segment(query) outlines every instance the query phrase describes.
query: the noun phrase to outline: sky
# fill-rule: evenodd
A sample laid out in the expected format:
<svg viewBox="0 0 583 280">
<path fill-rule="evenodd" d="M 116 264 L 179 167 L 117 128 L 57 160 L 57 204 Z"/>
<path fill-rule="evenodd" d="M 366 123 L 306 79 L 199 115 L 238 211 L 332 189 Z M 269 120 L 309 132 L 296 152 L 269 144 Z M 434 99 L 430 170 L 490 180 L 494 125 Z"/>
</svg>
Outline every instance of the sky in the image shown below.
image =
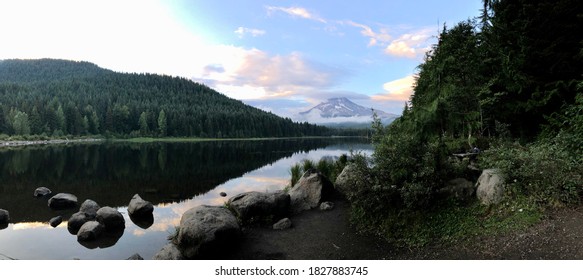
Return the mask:
<svg viewBox="0 0 583 280">
<path fill-rule="evenodd" d="M 142 73 L 153 73 L 185 77 L 204 84 L 230 97 L 282 116 L 294 118 L 295 114 L 308 109 L 329 98 L 346 97 L 358 104 L 399 115 L 413 91 L 414 76 L 426 53 L 437 40 L 438 31 L 445 25 L 451 27 L 458 23 L 478 16 L 482 1 L 478 0 L 386 0 L 330 1 L 298 0 L 294 1 L 180 0 L 104 0 L 94 1 L 72 0 L 16 0 L 12 1 L 0 0 L 0 59 L 20 59 L 53 58 L 92 62 L 101 67 L 121 72 Z"/>
</svg>

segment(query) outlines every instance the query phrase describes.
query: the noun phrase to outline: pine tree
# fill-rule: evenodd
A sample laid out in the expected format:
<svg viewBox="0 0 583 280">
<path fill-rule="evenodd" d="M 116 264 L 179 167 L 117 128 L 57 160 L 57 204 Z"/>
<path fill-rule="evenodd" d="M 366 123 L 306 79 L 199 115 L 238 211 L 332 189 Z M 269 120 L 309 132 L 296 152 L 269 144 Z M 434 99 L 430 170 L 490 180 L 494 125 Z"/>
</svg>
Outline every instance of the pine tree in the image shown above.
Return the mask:
<svg viewBox="0 0 583 280">
<path fill-rule="evenodd" d="M 146 136 L 149 135 L 148 116 L 146 112 L 142 112 L 140 115 L 139 122 L 140 133 L 142 136 Z"/>
<path fill-rule="evenodd" d="M 30 133 L 30 129 L 29 118 L 27 114 L 23 112 L 19 111 L 17 111 L 15 116 L 14 118 L 13 127 L 16 135 L 29 135 Z"/>
<path fill-rule="evenodd" d="M 159 134 L 162 138 L 163 137 L 167 136 L 167 119 L 165 111 L 162 109 L 159 114 L 158 121 L 158 126 Z"/>
</svg>

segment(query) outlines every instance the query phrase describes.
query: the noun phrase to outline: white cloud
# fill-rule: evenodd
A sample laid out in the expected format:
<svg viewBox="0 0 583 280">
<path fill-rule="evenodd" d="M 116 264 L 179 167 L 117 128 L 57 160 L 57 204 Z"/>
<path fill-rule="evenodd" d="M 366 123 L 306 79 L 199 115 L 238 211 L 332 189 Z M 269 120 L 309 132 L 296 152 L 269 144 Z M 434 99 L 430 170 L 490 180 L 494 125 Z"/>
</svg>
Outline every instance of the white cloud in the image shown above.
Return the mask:
<svg viewBox="0 0 583 280">
<path fill-rule="evenodd" d="M 395 30 L 391 30 L 385 27 L 375 31 L 373 28 L 367 25 L 351 21 L 339 21 L 340 24 L 348 25 L 359 28 L 362 36 L 369 38 L 368 47 L 377 46 L 383 48 L 384 53 L 391 56 L 402 57 L 413 59 L 417 59 L 423 56 L 430 48 L 433 29 L 427 28 L 411 31 L 413 32 L 402 33 L 404 28 L 395 28 Z"/>
<path fill-rule="evenodd" d="M 388 82 L 383 85 L 383 89 L 386 91 L 385 93 L 372 96 L 373 100 L 382 102 L 385 101 L 398 101 L 403 102 L 408 101 L 410 97 L 413 93 L 413 88 L 415 84 L 416 80 L 414 75 L 409 75 L 409 76 Z"/>
<path fill-rule="evenodd" d="M 312 13 L 306 9 L 305 8 L 297 7 L 281 7 L 269 6 L 265 8 L 267 8 L 268 12 L 282 12 L 287 14 L 293 17 L 298 17 L 311 20 L 318 21 L 324 23 L 328 22 L 326 20 Z"/>
<path fill-rule="evenodd" d="M 270 98 L 297 95 L 307 92 L 317 91 L 334 86 L 344 74 L 342 70 L 316 64 L 304 58 L 301 54 L 296 52 L 285 55 L 272 55 L 260 50 L 231 47 L 225 53 L 232 53 L 227 57 L 222 57 L 211 65 L 204 67 L 207 71 L 201 71 L 200 79 L 226 94 L 237 99 L 249 99 Z M 223 71 L 208 71 L 210 69 L 219 69 Z"/>
<path fill-rule="evenodd" d="M 381 29 L 380 32 L 376 32 L 369 26 L 351 21 L 343 21 L 341 23 L 350 25 L 361 29 L 360 33 L 364 36 L 369 38 L 369 41 L 368 46 L 374 46 L 379 44 L 383 45 L 391 40 L 392 36 L 389 34 L 387 29 Z"/>
<path fill-rule="evenodd" d="M 424 55 L 430 48 L 431 41 L 429 42 L 432 36 L 433 30 L 428 28 L 424 29 L 418 30 L 412 33 L 408 33 L 400 35 L 397 39 L 391 41 L 389 45 L 385 49 L 385 53 L 392 56 L 400 57 L 404 57 L 413 59 L 418 58 Z"/>
<path fill-rule="evenodd" d="M 342 117 L 327 118 L 320 116 L 320 111 L 316 110 L 313 110 L 307 114 L 296 114 L 292 119 L 299 122 L 306 122 L 326 125 L 326 124 L 349 123 L 370 123 L 373 117 L 369 116 Z"/>
<path fill-rule="evenodd" d="M 256 37 L 260 36 L 265 35 L 266 31 L 264 30 L 250 28 L 240 27 L 236 29 L 238 30 L 233 31 L 237 34 L 238 34 L 239 38 L 243 38 L 246 34 L 250 34 L 252 37 Z"/>
</svg>

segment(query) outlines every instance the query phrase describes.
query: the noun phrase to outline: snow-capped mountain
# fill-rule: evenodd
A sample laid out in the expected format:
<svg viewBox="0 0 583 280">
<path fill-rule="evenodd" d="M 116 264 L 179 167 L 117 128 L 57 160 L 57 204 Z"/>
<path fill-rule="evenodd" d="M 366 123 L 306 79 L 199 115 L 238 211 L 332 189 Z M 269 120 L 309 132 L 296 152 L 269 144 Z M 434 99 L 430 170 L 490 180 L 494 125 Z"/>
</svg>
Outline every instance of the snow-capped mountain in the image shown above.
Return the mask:
<svg viewBox="0 0 583 280">
<path fill-rule="evenodd" d="M 309 114 L 313 111 L 319 111 L 318 113 L 321 117 L 325 118 L 346 117 L 372 116 L 371 109 L 356 104 L 346 98 L 331 98 L 326 101 L 321 103 L 307 111 L 299 113 L 303 115 Z"/>
<path fill-rule="evenodd" d="M 373 113 L 372 109 L 357 104 L 346 98 L 331 98 L 304 112 L 299 113 L 301 118 L 309 122 L 321 124 L 359 123 L 371 123 Z M 384 123 L 389 123 L 399 116 L 374 109 L 374 110 Z"/>
</svg>

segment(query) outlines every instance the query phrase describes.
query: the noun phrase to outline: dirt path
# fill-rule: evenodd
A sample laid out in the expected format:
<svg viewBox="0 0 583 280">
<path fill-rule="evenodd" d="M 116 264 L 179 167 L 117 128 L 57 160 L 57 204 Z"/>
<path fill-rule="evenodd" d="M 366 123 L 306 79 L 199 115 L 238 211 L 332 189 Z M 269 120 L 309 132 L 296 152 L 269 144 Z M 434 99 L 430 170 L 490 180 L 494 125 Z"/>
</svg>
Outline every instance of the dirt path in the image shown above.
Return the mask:
<svg viewBox="0 0 583 280">
<path fill-rule="evenodd" d="M 292 228 L 285 230 L 275 230 L 265 227 L 244 228 L 244 236 L 240 246 L 229 258 L 233 259 L 256 259 L 269 260 L 273 259 L 284 260 L 329 260 L 342 259 L 346 260 L 369 259 L 385 259 L 390 251 L 390 245 L 376 238 L 359 236 L 350 226 L 348 219 L 348 204 L 345 200 L 334 199 L 335 207 L 329 211 L 322 211 L 318 209 L 307 211 L 295 216 L 290 217 L 293 224 Z"/>
<path fill-rule="evenodd" d="M 405 257 L 412 259 L 491 259 L 530 260 L 583 260 L 583 207 L 572 209 L 560 209 L 548 214 L 548 217 L 541 222 L 526 230 L 509 234 L 476 238 L 448 246 L 429 246 L 415 251 Z"/>
<path fill-rule="evenodd" d="M 416 249 L 398 248 L 374 237 L 358 235 L 350 226 L 348 219 L 349 204 L 345 201 L 336 199 L 334 209 L 330 211 L 311 210 L 290 218 L 293 223 L 293 228 L 285 230 L 275 230 L 265 227 L 245 228 L 242 244 L 227 258 L 251 260 L 255 259 L 268 260 L 274 259 L 281 260 L 333 260 L 337 259 L 350 260 L 360 260 L 364 259 L 379 260 L 389 259 L 440 260 L 520 259 L 536 260 L 540 259 L 557 260 L 583 259 L 583 207 L 572 209 L 561 209 L 549 214 L 544 221 L 524 231 L 497 236 L 481 237 L 452 244 L 436 244 Z"/>
</svg>

